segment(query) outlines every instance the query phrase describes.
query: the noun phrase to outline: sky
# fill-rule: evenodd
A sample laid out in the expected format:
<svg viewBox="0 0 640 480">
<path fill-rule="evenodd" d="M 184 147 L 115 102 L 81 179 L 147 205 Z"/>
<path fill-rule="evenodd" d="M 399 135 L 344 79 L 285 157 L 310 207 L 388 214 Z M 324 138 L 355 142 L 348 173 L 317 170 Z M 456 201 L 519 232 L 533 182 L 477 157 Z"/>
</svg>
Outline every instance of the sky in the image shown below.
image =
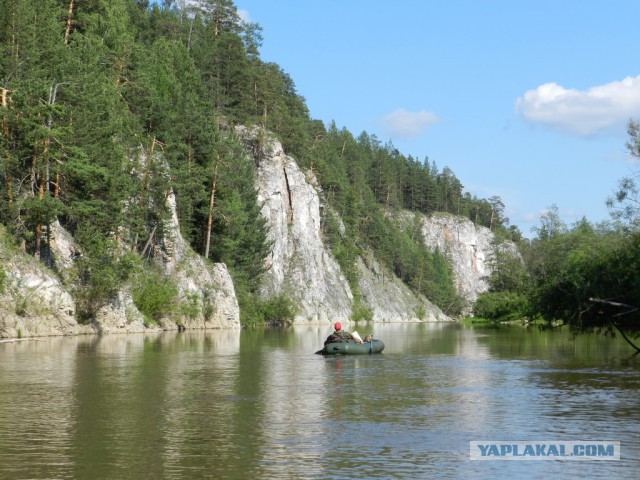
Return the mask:
<svg viewBox="0 0 640 480">
<path fill-rule="evenodd" d="M 593 223 L 611 219 L 606 204 L 622 177 L 631 176 L 640 169 L 625 147 L 627 121 L 640 118 L 640 59 L 636 57 L 640 41 L 640 2 L 636 0 L 398 0 L 391 2 L 364 0 L 234 0 L 244 20 L 260 24 L 264 38 L 260 51 L 262 60 L 277 63 L 292 78 L 299 94 L 305 98 L 312 118 L 335 123 L 356 136 L 365 131 L 384 143 L 390 141 L 403 155 L 435 162 L 440 170 L 449 166 L 468 192 L 481 198 L 501 197 L 511 225 L 516 225 L 525 237 L 533 237 L 532 227 L 540 225 L 540 215 L 555 205 L 561 218 L 569 227 L 584 217 Z"/>
</svg>

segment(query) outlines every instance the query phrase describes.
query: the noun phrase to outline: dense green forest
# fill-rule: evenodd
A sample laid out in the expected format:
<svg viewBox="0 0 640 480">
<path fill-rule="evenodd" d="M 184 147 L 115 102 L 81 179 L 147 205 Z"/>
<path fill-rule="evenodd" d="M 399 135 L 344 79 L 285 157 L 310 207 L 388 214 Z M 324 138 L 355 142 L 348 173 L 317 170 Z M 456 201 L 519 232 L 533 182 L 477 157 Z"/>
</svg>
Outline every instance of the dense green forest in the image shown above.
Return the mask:
<svg viewBox="0 0 640 480">
<path fill-rule="evenodd" d="M 606 318 L 611 306 L 589 304 L 590 296 L 640 306 L 637 274 L 629 269 L 638 262 L 637 219 L 632 221 L 637 192 L 633 178 L 622 182 L 611 209 L 621 206 L 619 220 L 606 227 L 593 227 L 586 220 L 568 230 L 552 214 L 543 220 L 537 238 L 526 242 L 505 216 L 501 198 L 480 199 L 469 194 L 450 168 L 402 154 L 392 145 L 364 132 L 357 134 L 312 118 L 292 79 L 277 65 L 260 59 L 261 27 L 241 20 L 232 0 L 203 0 L 196 2 L 129 0 L 0 0 L 0 153 L 2 184 L 0 219 L 26 251 L 55 269 L 48 247 L 48 227 L 57 220 L 71 233 L 86 254 L 79 260 L 75 296 L 86 318 L 96 307 L 153 258 L 153 239 L 167 214 L 165 196 L 169 188 L 175 191 L 182 234 L 198 253 L 213 261 L 226 263 L 232 274 L 240 302 L 243 323 L 259 322 L 276 315 L 287 315 L 286 299 L 275 306 L 257 298 L 262 262 L 270 247 L 254 184 L 255 166 L 246 157 L 232 130 L 235 124 L 255 125 L 278 136 L 288 154 L 317 175 L 329 207 L 323 216 L 323 234 L 353 288 L 356 300 L 354 318 L 368 318 L 369 312 L 359 308 L 355 258 L 368 250 L 418 293 L 422 293 L 452 316 L 465 307 L 455 292 L 450 265 L 442 252 L 428 250 L 415 234 L 390 221 L 390 213 L 401 209 L 427 214 L 446 211 L 492 229 L 498 240 L 511 239 L 520 245 L 525 261 L 497 255 L 491 292 L 479 300 L 478 311 L 487 316 L 502 317 L 504 310 L 531 318 L 560 319 L 579 325 L 589 317 Z M 171 298 L 171 287 L 152 289 Z M 163 305 L 151 308 L 151 315 Z"/>
</svg>

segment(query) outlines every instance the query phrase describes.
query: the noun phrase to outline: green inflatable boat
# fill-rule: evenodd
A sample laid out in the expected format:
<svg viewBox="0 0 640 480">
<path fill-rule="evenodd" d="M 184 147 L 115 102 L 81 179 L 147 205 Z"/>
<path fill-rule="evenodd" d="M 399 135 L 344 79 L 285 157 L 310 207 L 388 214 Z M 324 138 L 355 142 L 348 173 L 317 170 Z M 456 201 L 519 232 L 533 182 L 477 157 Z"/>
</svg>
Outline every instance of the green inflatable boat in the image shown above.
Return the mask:
<svg viewBox="0 0 640 480">
<path fill-rule="evenodd" d="M 366 342 L 362 344 L 346 342 L 334 343 L 330 343 L 324 346 L 324 348 L 316 352 L 317 354 L 330 355 L 364 354 L 381 353 L 385 347 L 384 343 L 380 340 L 373 339 L 371 342 Z"/>
</svg>

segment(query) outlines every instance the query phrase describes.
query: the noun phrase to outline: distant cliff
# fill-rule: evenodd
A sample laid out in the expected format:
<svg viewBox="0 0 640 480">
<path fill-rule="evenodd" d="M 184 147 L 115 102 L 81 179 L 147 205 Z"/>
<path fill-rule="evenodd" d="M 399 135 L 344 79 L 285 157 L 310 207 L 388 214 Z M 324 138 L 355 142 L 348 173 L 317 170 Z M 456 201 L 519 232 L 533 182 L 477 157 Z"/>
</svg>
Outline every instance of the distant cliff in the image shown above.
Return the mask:
<svg viewBox="0 0 640 480">
<path fill-rule="evenodd" d="M 423 241 L 432 249 L 438 249 L 447 256 L 451 263 L 457 291 L 470 305 L 476 301 L 478 294 L 488 291 L 487 277 L 492 274 L 496 248 L 517 257 L 520 255 L 514 242 L 506 241 L 496 245 L 493 234 L 488 228 L 476 225 L 468 219 L 448 214 L 439 213 L 429 216 L 407 212 L 403 212 L 397 215 L 399 222 L 409 229 L 414 223 L 417 214 L 419 221 L 420 231 Z M 471 309 L 467 308 L 465 313 L 470 313 Z"/>
<path fill-rule="evenodd" d="M 337 320 L 349 321 L 354 305 L 354 296 L 347 281 L 324 241 L 321 230 L 321 211 L 327 213 L 330 209 L 324 204 L 322 187 L 312 173 L 302 171 L 295 160 L 285 154 L 279 140 L 255 128 L 237 127 L 235 132 L 242 138 L 249 160 L 256 162 L 258 174 L 257 183 L 263 214 L 268 221 L 273 248 L 266 262 L 266 271 L 262 294 L 266 297 L 282 293 L 293 299 L 299 309 L 296 322 L 323 323 Z M 509 241 L 495 246 L 493 234 L 488 228 L 476 225 L 468 219 L 447 214 L 424 215 L 417 213 L 423 242 L 433 250 L 438 249 L 451 261 L 456 291 L 469 304 L 464 313 L 471 313 L 471 305 L 488 287 L 487 278 L 492 272 L 495 249 L 506 250 L 519 257 L 516 245 Z M 423 296 L 418 296 L 393 274 L 376 260 L 372 252 L 364 252 L 357 262 L 359 292 L 365 307 L 371 310 L 373 322 L 421 321 L 445 321 L 451 319 Z M 396 215 L 399 225 L 408 230 L 413 229 L 416 214 L 402 210 Z"/>
<path fill-rule="evenodd" d="M 278 294 L 284 294 L 293 299 L 298 309 L 295 323 L 324 323 L 336 321 L 350 321 L 354 304 L 354 296 L 346 279 L 324 240 L 321 231 L 321 207 L 325 210 L 322 200 L 322 190 L 313 174 L 302 171 L 295 160 L 285 154 L 279 141 L 256 128 L 236 127 L 236 133 L 242 138 L 249 160 L 256 162 L 258 174 L 257 183 L 263 214 L 268 221 L 273 249 L 266 261 L 266 272 L 261 295 L 267 297 Z M 371 309 L 373 321 L 383 322 L 416 321 L 442 321 L 451 320 L 423 296 L 418 297 L 403 283 L 375 261 L 371 254 L 358 259 L 359 287 L 364 307 Z"/>
</svg>

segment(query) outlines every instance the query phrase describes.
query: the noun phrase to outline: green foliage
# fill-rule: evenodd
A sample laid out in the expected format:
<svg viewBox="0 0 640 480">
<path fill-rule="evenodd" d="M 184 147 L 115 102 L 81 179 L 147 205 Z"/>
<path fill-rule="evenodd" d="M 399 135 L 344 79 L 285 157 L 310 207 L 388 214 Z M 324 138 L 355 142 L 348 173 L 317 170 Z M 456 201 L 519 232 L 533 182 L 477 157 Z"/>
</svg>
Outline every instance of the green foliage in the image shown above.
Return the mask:
<svg viewBox="0 0 640 480">
<path fill-rule="evenodd" d="M 493 254 L 490 258 L 489 262 L 492 272 L 487 280 L 490 292 L 504 292 L 508 291 L 520 293 L 524 293 L 528 287 L 529 283 L 529 273 L 519 251 L 512 251 L 502 247 L 502 240 L 497 234 L 492 242 Z"/>
<path fill-rule="evenodd" d="M 260 299 L 257 295 L 250 295 L 245 292 L 240 292 L 238 299 L 240 306 L 240 318 L 242 325 L 246 326 L 265 325 L 286 325 L 292 323 L 296 314 L 296 308 L 290 298 L 283 294 L 264 300 Z"/>
<path fill-rule="evenodd" d="M 328 245 L 341 270 L 350 286 L 352 292 L 357 292 L 358 286 L 358 280 L 356 262 L 356 257 L 359 251 L 355 245 L 352 231 L 341 232 L 340 227 L 339 220 L 333 211 L 326 211 L 323 220 L 322 229 Z"/>
<path fill-rule="evenodd" d="M 512 252 L 501 248 L 498 239 L 494 239 L 494 253 L 490 263 L 493 272 L 488 279 L 489 291 L 479 295 L 473 306 L 474 315 L 491 321 L 504 321 L 525 318 L 529 312 L 527 292 L 529 287 L 529 277 L 526 266 L 520 257 Z"/>
<path fill-rule="evenodd" d="M 509 291 L 499 291 L 480 294 L 474 305 L 474 314 L 478 317 L 498 321 L 505 321 L 522 318 L 522 312 L 526 311 L 526 297 L 515 292 Z"/>
<path fill-rule="evenodd" d="M 285 295 L 281 294 L 264 301 L 260 302 L 260 311 L 265 323 L 270 324 L 285 324 L 290 323 L 294 320 L 296 310 L 292 301 Z"/>
<path fill-rule="evenodd" d="M 85 231 L 82 233 L 88 237 L 79 237 L 83 242 L 85 253 L 76 262 L 79 282 L 74 289 L 74 297 L 76 301 L 78 315 L 81 321 L 91 321 L 96 311 L 117 294 L 123 284 L 129 280 L 132 274 L 140 269 L 140 262 L 137 256 L 133 254 L 128 254 L 117 258 L 113 253 L 113 245 L 103 241 L 101 237 L 94 232 L 94 236 L 88 239 L 89 232 Z"/>
<path fill-rule="evenodd" d="M 268 255 L 271 245 L 267 240 L 266 219 L 261 215 L 255 185 L 255 173 L 253 163 L 244 161 L 233 165 L 235 172 L 223 181 L 220 187 L 218 209 L 215 215 L 214 236 L 215 248 L 212 254 L 213 260 L 226 263 L 236 277 L 241 276 L 247 280 L 243 282 L 251 292 L 255 292 L 258 287 L 263 270 L 263 259 Z"/>
<path fill-rule="evenodd" d="M 178 313 L 181 317 L 185 317 L 191 320 L 195 320 L 203 312 L 203 308 L 201 307 L 199 295 L 195 294 L 191 294 L 183 298 L 179 305 Z"/>
<path fill-rule="evenodd" d="M 623 329 L 638 331 L 640 315 L 632 307 L 640 305 L 640 233 L 628 234 L 604 228 L 597 229 L 583 219 L 572 228 L 558 232 L 553 235 L 542 235 L 533 242 L 526 256 L 532 280 L 528 295 L 531 316 L 539 315 L 548 322 L 560 320 L 581 331 L 604 329 L 610 331 L 616 326 Z M 592 298 L 632 306 L 624 308 L 593 302 Z"/>
<path fill-rule="evenodd" d="M 15 312 L 18 316 L 25 317 L 27 316 L 28 310 L 29 305 L 27 297 L 23 295 L 20 295 L 16 300 L 15 308 Z"/>
<path fill-rule="evenodd" d="M 0 294 L 4 294 L 6 290 L 7 273 L 6 273 L 5 269 L 1 266 L 0 267 Z"/>
<path fill-rule="evenodd" d="M 131 292 L 135 305 L 145 317 L 146 322 L 151 323 L 155 323 L 163 317 L 169 316 L 174 313 L 178 291 L 177 287 L 174 281 L 156 268 L 152 267 L 148 267 L 137 274 L 132 280 Z"/>
<path fill-rule="evenodd" d="M 640 231 L 640 172 L 636 171 L 634 174 L 623 178 L 619 181 L 618 188 L 613 196 L 607 199 L 607 205 L 610 210 L 611 216 L 627 231 Z M 640 125 L 637 121 L 631 120 L 628 125 L 628 131 L 629 138 L 626 144 L 627 149 L 634 159 L 640 159 Z"/>
<path fill-rule="evenodd" d="M 371 309 L 367 306 L 362 303 L 359 296 L 355 296 L 350 319 L 350 320 L 355 322 L 362 321 L 370 322 L 373 318 L 373 313 Z"/>
<path fill-rule="evenodd" d="M 518 234 L 517 229 L 508 228 L 508 220 L 504 215 L 504 205 L 499 197 L 495 196 L 488 200 L 480 199 L 463 193 L 463 186 L 450 168 L 446 167 L 441 171 L 427 159 L 423 162 L 404 156 L 391 144 L 382 145 L 376 137 L 363 133 L 356 139 L 346 130 L 338 130 L 334 123 L 328 129 L 315 135 L 322 141 L 316 141 L 307 154 L 302 157 L 303 161 L 316 172 L 330 202 L 342 216 L 358 213 L 362 207 L 371 202 L 383 206 L 385 214 L 391 210 L 401 208 L 426 214 L 442 211 L 467 217 L 477 224 L 486 226 L 508 238 Z"/>
</svg>

